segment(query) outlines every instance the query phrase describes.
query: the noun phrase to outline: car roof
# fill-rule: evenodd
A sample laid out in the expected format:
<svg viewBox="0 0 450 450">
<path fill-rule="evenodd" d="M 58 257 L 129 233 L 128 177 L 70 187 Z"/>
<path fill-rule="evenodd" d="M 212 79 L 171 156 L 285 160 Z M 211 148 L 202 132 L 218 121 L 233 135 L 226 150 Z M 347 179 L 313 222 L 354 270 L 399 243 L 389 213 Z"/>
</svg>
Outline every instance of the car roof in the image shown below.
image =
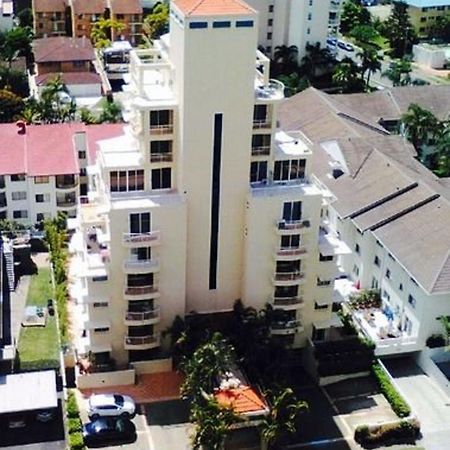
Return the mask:
<svg viewBox="0 0 450 450">
<path fill-rule="evenodd" d="M 115 401 L 114 394 L 95 394 L 90 397 L 89 401 L 90 401 L 91 405 L 100 405 L 111 404 L 115 404 Z"/>
</svg>

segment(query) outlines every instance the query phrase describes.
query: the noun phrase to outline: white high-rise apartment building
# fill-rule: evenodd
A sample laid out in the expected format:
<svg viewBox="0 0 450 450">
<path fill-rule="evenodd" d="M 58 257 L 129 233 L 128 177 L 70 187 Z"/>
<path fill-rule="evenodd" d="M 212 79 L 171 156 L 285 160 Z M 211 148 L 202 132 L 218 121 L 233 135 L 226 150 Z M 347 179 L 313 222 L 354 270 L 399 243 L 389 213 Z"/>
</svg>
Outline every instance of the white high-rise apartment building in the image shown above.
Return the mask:
<svg viewBox="0 0 450 450">
<path fill-rule="evenodd" d="M 215 313 L 230 311 L 237 299 L 260 310 L 269 302 L 279 311 L 271 330 L 297 347 L 303 346 L 312 335 L 321 339 L 333 322 L 331 308 L 336 253 L 342 250 L 341 242 L 321 228 L 322 192 L 310 182 L 311 143 L 303 136 L 277 130 L 277 110 L 283 99 L 284 85 L 268 78 L 270 61 L 257 51 L 258 14 L 240 0 L 179 0 L 172 3 L 170 31 L 149 50 L 136 50 L 131 53 L 130 82 L 127 89 L 132 99 L 132 119 L 121 137 L 100 141 L 96 166 L 89 166 L 90 190 L 87 197 L 81 199 L 77 228 L 71 245 L 76 255 L 72 269 L 77 282 L 71 288 L 77 302 L 79 327 L 78 352 L 95 354 L 97 362 L 111 355 L 121 366 L 129 361 L 157 358 L 166 343 L 160 333 L 171 325 L 176 315 L 184 316 L 190 312 Z"/>
<path fill-rule="evenodd" d="M 259 26 L 258 45 L 264 48 L 265 52 L 268 56 L 273 57 L 276 47 L 284 45 L 288 46 L 297 45 L 299 62 L 305 56 L 307 44 L 314 45 L 320 43 L 321 48 L 326 48 L 327 34 L 336 34 L 339 23 L 339 12 L 342 0 L 249 0 L 246 2 L 259 12 Z"/>
</svg>

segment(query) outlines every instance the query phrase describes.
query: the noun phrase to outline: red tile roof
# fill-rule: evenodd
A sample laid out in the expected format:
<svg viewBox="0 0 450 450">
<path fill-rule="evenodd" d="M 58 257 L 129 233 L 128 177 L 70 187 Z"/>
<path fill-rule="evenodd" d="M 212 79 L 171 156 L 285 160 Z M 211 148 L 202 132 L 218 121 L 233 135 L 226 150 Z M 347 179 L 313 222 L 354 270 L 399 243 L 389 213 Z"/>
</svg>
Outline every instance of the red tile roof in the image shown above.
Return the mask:
<svg viewBox="0 0 450 450">
<path fill-rule="evenodd" d="M 118 137 L 123 135 L 123 124 L 103 124 L 101 125 L 93 125 L 85 126 L 86 135 L 87 135 L 88 154 L 88 158 L 89 164 L 94 164 L 96 160 L 97 153 L 99 149 L 97 142 L 103 140 Z"/>
<path fill-rule="evenodd" d="M 72 0 L 73 9 L 72 7 L 73 14 L 103 14 L 106 8 L 106 1 L 102 0 Z"/>
<path fill-rule="evenodd" d="M 0 124 L 0 175 L 6 175 L 24 173 L 30 176 L 47 176 L 63 174 L 73 174 L 79 172 L 78 159 L 73 144 L 73 135 L 77 132 L 86 132 L 90 156 L 94 162 L 97 149 L 96 140 L 115 137 L 121 134 L 122 125 L 114 125 L 104 124 L 87 126 L 81 123 L 72 123 L 70 124 L 38 125 L 27 125 L 25 134 L 21 135 L 17 133 L 18 129 L 16 124 Z"/>
<path fill-rule="evenodd" d="M 62 0 L 33 0 L 32 4 L 33 8 L 33 12 L 65 12 L 66 5 L 66 1 Z"/>
<path fill-rule="evenodd" d="M 174 0 L 174 4 L 187 16 L 225 15 L 235 15 L 255 13 L 254 9 L 253 9 L 243 1 L 239 0 Z"/>
<path fill-rule="evenodd" d="M 64 72 L 62 73 L 48 73 L 36 76 L 35 81 L 38 86 L 44 86 L 51 80 L 55 79 L 58 75 L 61 77 L 61 81 L 66 85 L 95 84 L 102 84 L 101 78 L 99 74 L 92 72 Z"/>
<path fill-rule="evenodd" d="M 95 60 L 95 53 L 91 41 L 85 37 L 78 38 L 74 37 L 46 37 L 48 38 L 37 39 L 33 41 L 33 51 L 36 63 L 72 61 L 90 61 Z"/>
<path fill-rule="evenodd" d="M 266 404 L 250 386 L 242 386 L 237 388 L 223 389 L 216 392 L 215 397 L 219 404 L 226 407 L 232 407 L 237 414 L 246 414 L 260 412 L 262 414 L 268 411 L 268 408 Z"/>
<path fill-rule="evenodd" d="M 140 0 L 111 0 L 111 9 L 114 14 L 142 14 L 143 10 Z"/>
</svg>

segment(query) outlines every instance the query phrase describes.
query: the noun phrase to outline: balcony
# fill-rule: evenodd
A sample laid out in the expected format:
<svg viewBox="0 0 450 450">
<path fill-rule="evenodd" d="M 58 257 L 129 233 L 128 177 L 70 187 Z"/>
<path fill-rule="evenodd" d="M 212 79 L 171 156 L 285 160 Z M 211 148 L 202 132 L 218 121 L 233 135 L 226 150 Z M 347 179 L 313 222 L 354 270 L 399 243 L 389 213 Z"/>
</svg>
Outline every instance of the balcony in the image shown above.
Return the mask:
<svg viewBox="0 0 450 450">
<path fill-rule="evenodd" d="M 152 299 L 160 297 L 158 286 L 154 285 L 150 285 L 146 286 L 126 286 L 124 289 L 124 298 L 127 300 L 137 300 Z"/>
<path fill-rule="evenodd" d="M 270 146 L 257 146 L 253 147 L 252 148 L 251 152 L 252 156 L 266 156 L 270 155 Z"/>
<path fill-rule="evenodd" d="M 152 163 L 171 162 L 173 161 L 173 157 L 172 152 L 165 152 L 163 153 L 151 153 L 150 158 L 150 159 Z"/>
<path fill-rule="evenodd" d="M 274 335 L 286 335 L 295 334 L 304 331 L 300 320 L 289 320 L 287 321 L 275 321 L 270 324 L 271 333 Z"/>
<path fill-rule="evenodd" d="M 123 233 L 123 245 L 132 247 L 136 246 L 141 246 L 142 244 L 151 245 L 156 245 L 160 243 L 160 231 L 149 231 L 151 232 L 139 233 Z"/>
<path fill-rule="evenodd" d="M 305 303 L 304 302 L 304 298 L 300 296 L 297 296 L 293 297 L 274 297 L 269 299 L 269 303 L 270 301 L 274 306 L 279 307 L 282 309 L 290 310 L 293 309 L 298 309 L 303 307 Z"/>
<path fill-rule="evenodd" d="M 276 272 L 273 278 L 273 283 L 278 286 L 293 285 L 297 285 L 303 283 L 305 278 L 305 273 L 298 271 L 293 272 Z"/>
<path fill-rule="evenodd" d="M 55 184 L 57 189 L 67 190 L 68 189 L 74 189 L 78 184 L 78 178 L 72 175 L 57 175 Z"/>
<path fill-rule="evenodd" d="M 269 118 L 267 117 L 268 118 L 257 120 L 253 120 L 253 129 L 268 129 L 272 127 L 272 124 Z"/>
<path fill-rule="evenodd" d="M 282 219 L 284 220 L 277 221 L 275 225 L 279 234 L 284 235 L 301 233 L 309 230 L 311 226 L 310 220 L 286 220 Z"/>
<path fill-rule="evenodd" d="M 73 208 L 77 206 L 77 202 L 76 198 L 75 193 L 71 193 L 73 194 L 69 194 L 61 196 L 57 195 L 56 199 L 56 203 L 57 207 L 62 208 Z"/>
<path fill-rule="evenodd" d="M 152 125 L 151 123 L 149 127 L 150 131 L 151 136 L 152 135 L 157 135 L 172 134 L 173 132 L 173 123 L 167 123 L 169 124 Z"/>
<path fill-rule="evenodd" d="M 139 312 L 133 311 L 127 311 L 125 315 L 124 324 L 127 326 L 132 326 L 151 325 L 160 322 L 160 312 L 159 308 L 155 308 L 151 310 L 147 310 Z"/>
<path fill-rule="evenodd" d="M 284 98 L 284 91 L 285 87 L 283 83 L 277 80 L 273 79 L 269 80 L 268 83 L 260 84 L 257 77 L 255 85 L 255 96 L 257 100 L 280 100 Z"/>
<path fill-rule="evenodd" d="M 145 336 L 125 336 L 124 341 L 124 350 L 146 350 L 158 347 L 160 346 L 160 336 L 157 332 L 156 334 Z"/>
<path fill-rule="evenodd" d="M 298 259 L 299 257 L 303 258 L 303 257 L 307 256 L 308 252 L 307 246 L 300 246 L 298 247 L 281 247 L 276 250 L 276 259 L 281 260 L 287 260 Z"/>
<path fill-rule="evenodd" d="M 124 261 L 123 266 L 125 273 L 146 273 L 159 271 L 160 268 L 158 259 L 150 259 L 148 260 L 128 260 Z"/>
</svg>

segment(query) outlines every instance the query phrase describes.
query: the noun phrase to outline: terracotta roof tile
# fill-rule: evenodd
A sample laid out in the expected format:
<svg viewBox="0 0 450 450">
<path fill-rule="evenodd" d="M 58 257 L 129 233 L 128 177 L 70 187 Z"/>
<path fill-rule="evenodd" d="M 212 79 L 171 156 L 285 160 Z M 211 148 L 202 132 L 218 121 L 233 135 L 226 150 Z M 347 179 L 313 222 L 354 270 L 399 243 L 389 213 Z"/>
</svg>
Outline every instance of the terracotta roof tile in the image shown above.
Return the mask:
<svg viewBox="0 0 450 450">
<path fill-rule="evenodd" d="M 33 40 L 33 51 L 36 63 L 72 61 L 91 61 L 95 59 L 95 53 L 92 44 L 88 38 L 84 37 L 80 38 L 68 37 L 50 37 L 46 38 Z"/>
<path fill-rule="evenodd" d="M 67 4 L 64 0 L 33 0 L 32 4 L 33 6 L 33 11 L 41 13 L 42 12 L 65 12 Z"/>
<path fill-rule="evenodd" d="M 114 14 L 142 14 L 143 10 L 140 0 L 111 0 L 111 9 Z"/>
<path fill-rule="evenodd" d="M 255 13 L 254 9 L 253 9 L 243 1 L 239 0 L 175 0 L 174 3 L 186 16 L 195 16 L 218 15 L 235 15 Z"/>
<path fill-rule="evenodd" d="M 100 75 L 94 72 L 64 72 L 62 73 L 49 73 L 38 75 L 35 79 L 37 86 L 45 86 L 49 80 L 53 79 L 59 75 L 62 81 L 66 85 L 96 84 L 102 84 Z"/>
<path fill-rule="evenodd" d="M 74 14 L 103 14 L 106 8 L 106 2 L 103 0 L 73 0 L 72 5 L 73 5 L 72 9 Z"/>
<path fill-rule="evenodd" d="M 235 412 L 239 414 L 243 414 L 254 413 L 259 411 L 263 412 L 267 411 L 268 407 L 265 403 L 251 387 L 245 386 L 223 390 L 220 390 L 215 393 L 215 397 L 220 405 L 228 407 L 232 407 Z"/>
</svg>

